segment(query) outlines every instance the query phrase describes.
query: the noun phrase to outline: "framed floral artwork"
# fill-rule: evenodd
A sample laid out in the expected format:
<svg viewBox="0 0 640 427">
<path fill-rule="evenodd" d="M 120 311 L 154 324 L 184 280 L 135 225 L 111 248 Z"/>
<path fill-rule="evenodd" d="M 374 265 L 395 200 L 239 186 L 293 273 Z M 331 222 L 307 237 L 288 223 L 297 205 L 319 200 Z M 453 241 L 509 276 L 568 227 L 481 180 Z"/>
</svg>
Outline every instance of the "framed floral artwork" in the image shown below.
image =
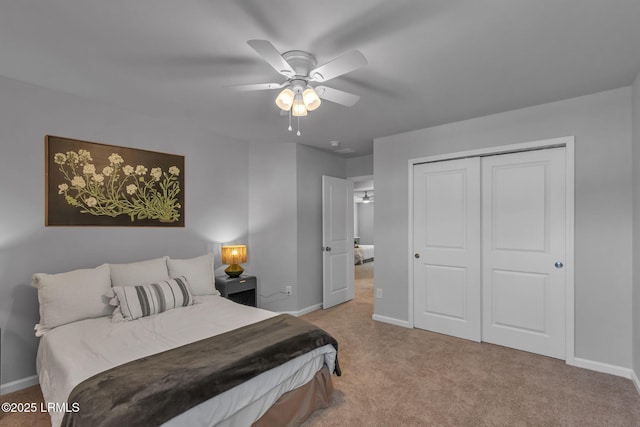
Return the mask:
<svg viewBox="0 0 640 427">
<path fill-rule="evenodd" d="M 184 156 L 84 141 L 47 135 L 45 139 L 45 226 L 139 226 L 184 227 Z"/>
</svg>

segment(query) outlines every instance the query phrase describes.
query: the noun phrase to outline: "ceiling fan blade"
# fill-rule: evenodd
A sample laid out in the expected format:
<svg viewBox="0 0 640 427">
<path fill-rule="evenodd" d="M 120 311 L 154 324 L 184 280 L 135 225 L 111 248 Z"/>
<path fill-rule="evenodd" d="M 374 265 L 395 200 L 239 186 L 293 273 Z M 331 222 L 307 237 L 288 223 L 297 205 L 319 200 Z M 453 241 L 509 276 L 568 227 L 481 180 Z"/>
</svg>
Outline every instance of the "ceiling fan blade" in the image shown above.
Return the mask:
<svg viewBox="0 0 640 427">
<path fill-rule="evenodd" d="M 328 87 L 324 86 L 318 86 L 314 88 L 319 97 L 328 101 L 350 107 L 356 104 L 359 100 L 360 96 L 351 93 Z"/>
<path fill-rule="evenodd" d="M 273 45 L 272 43 L 266 40 L 250 40 L 246 42 L 268 63 L 279 73 L 287 77 L 290 77 L 296 74 L 295 70 L 291 66 L 282 56 Z"/>
<path fill-rule="evenodd" d="M 286 85 L 286 81 L 285 83 L 272 83 L 250 84 L 238 85 L 230 86 L 233 90 L 242 91 L 252 91 L 269 90 L 282 88 Z"/>
<path fill-rule="evenodd" d="M 309 74 L 311 80 L 319 82 L 325 82 L 339 76 L 350 72 L 367 65 L 367 61 L 363 54 L 357 50 L 354 50 L 336 58 L 331 61 L 312 70 Z"/>
</svg>

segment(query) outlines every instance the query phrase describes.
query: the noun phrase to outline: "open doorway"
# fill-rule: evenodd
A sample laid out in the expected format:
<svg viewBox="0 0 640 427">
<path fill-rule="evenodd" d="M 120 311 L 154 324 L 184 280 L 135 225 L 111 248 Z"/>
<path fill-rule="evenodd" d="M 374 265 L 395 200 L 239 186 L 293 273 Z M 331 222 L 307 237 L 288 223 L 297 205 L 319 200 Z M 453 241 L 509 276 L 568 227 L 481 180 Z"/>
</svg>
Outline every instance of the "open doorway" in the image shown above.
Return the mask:
<svg viewBox="0 0 640 427">
<path fill-rule="evenodd" d="M 375 196 L 373 176 L 363 176 L 361 177 L 348 178 L 354 182 L 354 249 L 355 299 L 373 304 L 374 298 L 374 269 L 375 255 L 374 232 L 374 202 Z"/>
</svg>

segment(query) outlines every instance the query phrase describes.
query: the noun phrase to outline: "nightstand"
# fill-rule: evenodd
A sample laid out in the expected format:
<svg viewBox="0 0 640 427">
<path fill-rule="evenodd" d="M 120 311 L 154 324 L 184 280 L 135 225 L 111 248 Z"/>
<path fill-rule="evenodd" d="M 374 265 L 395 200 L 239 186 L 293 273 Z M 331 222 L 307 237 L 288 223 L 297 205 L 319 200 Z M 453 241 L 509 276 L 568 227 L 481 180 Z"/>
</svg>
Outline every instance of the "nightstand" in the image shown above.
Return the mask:
<svg viewBox="0 0 640 427">
<path fill-rule="evenodd" d="M 235 302 L 253 307 L 257 306 L 256 292 L 257 284 L 256 276 L 243 275 L 233 278 L 226 275 L 221 276 L 216 276 L 215 281 L 216 289 L 220 292 L 222 296 Z"/>
</svg>

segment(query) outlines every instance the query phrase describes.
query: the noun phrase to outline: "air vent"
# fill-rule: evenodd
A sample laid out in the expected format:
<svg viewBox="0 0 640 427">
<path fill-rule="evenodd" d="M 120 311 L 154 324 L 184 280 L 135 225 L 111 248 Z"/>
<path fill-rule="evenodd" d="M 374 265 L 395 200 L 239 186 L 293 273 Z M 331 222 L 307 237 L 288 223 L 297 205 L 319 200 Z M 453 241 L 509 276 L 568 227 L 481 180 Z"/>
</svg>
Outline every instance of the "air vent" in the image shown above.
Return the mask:
<svg viewBox="0 0 640 427">
<path fill-rule="evenodd" d="M 354 150 L 350 148 L 343 148 L 345 149 L 334 150 L 334 153 L 346 154 L 355 153 L 355 150 Z"/>
</svg>

